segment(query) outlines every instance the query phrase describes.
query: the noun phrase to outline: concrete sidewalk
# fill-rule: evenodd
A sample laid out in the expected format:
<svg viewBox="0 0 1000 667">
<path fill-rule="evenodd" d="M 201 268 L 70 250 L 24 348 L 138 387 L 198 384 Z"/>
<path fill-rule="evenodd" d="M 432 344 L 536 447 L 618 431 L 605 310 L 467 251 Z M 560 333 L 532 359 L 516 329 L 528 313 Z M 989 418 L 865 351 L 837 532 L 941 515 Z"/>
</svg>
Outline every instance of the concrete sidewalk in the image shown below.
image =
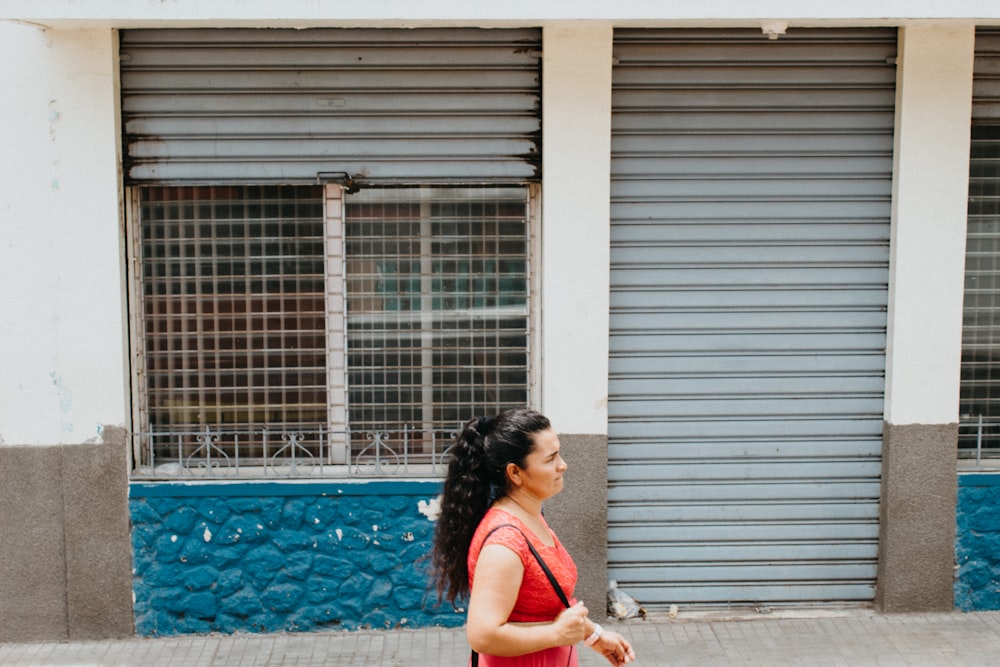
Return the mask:
<svg viewBox="0 0 1000 667">
<path fill-rule="evenodd" d="M 1000 666 L 1000 612 L 883 615 L 864 610 L 789 613 L 747 617 L 712 615 L 666 617 L 606 623 L 630 638 L 637 651 L 636 666 L 699 665 L 915 666 Z M 78 667 L 133 666 L 139 667 L 322 666 L 440 667 L 465 665 L 469 654 L 462 629 L 434 629 L 262 635 L 196 636 L 108 641 L 16 644 L 0 644 L 0 665 L 7 667 L 70 666 Z M 589 649 L 581 649 L 581 665 L 592 666 L 609 664 Z"/>
</svg>

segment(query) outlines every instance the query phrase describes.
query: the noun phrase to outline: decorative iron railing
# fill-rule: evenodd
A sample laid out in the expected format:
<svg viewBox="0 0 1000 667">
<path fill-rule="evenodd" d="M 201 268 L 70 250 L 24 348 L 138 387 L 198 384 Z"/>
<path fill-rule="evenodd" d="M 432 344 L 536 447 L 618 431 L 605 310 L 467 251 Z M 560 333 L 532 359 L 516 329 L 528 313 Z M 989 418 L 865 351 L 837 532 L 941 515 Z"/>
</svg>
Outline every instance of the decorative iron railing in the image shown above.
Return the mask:
<svg viewBox="0 0 1000 667">
<path fill-rule="evenodd" d="M 421 429 L 408 425 L 375 430 L 331 431 L 320 425 L 312 429 L 232 428 L 205 426 L 196 429 L 142 432 L 131 434 L 133 461 L 132 478 L 143 480 L 377 477 L 413 477 L 442 476 L 446 470 L 448 454 L 459 429 Z"/>
<path fill-rule="evenodd" d="M 993 459 L 1000 457 L 1000 420 L 984 418 L 982 415 L 964 416 L 959 420 L 958 457 L 965 460 L 974 459 L 978 466 L 984 458 Z"/>
</svg>

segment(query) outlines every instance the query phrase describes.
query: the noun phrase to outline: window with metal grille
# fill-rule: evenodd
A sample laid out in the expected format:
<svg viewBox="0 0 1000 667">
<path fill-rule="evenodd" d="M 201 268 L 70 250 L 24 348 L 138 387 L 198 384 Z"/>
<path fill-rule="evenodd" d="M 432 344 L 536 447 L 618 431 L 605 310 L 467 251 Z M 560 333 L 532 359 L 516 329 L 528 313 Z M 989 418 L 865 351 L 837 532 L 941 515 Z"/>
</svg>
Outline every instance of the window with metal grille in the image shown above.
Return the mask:
<svg viewBox="0 0 1000 667">
<path fill-rule="evenodd" d="M 144 188 L 140 194 L 143 274 L 142 281 L 146 349 L 147 405 L 149 426 L 194 430 L 206 424 L 256 424 L 278 428 L 325 421 L 326 406 L 325 385 L 324 247 L 322 206 L 316 188 L 228 187 Z"/>
<path fill-rule="evenodd" d="M 468 417 L 528 403 L 529 367 L 528 193 L 525 187 L 372 188 L 342 199 L 321 186 L 137 187 L 138 235 L 133 253 L 140 260 L 136 349 L 140 424 L 134 449 L 138 475 L 194 474 L 210 476 L 408 471 L 410 463 L 438 465 L 455 429 Z"/>
<path fill-rule="evenodd" d="M 966 255 L 960 401 L 960 456 L 980 456 L 984 453 L 1000 454 L 1000 125 L 973 126 L 972 133 Z"/>
<path fill-rule="evenodd" d="M 349 417 L 353 430 L 409 426 L 421 431 L 454 427 L 473 414 L 495 413 L 504 406 L 526 404 L 528 379 L 527 354 L 528 307 L 527 238 L 527 203 L 524 188 L 451 189 L 451 188 L 368 189 L 347 199 L 345 220 Z"/>
</svg>

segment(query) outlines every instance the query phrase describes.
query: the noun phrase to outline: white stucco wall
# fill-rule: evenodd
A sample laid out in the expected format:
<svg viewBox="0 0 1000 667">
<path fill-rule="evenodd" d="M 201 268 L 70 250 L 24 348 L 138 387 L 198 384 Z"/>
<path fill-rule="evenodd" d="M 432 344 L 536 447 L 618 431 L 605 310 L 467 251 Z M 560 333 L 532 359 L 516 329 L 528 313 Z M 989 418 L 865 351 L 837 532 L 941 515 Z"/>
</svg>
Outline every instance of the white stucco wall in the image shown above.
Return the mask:
<svg viewBox="0 0 1000 667">
<path fill-rule="evenodd" d="M 115 118 L 115 65 L 111 30 L 47 31 L 31 26 L 0 22 L 0 200 L 0 444 L 17 445 L 78 443 L 100 439 L 100 425 L 125 423 L 123 356 L 122 295 Z"/>
<path fill-rule="evenodd" d="M 452 0 L 383 0 L 349 3 L 338 0 L 241 0 L 235 3 L 230 0 L 115 0 L 0 0 L 0 18 L 18 18 L 53 25 L 77 24 L 82 21 L 97 24 L 126 21 L 118 27 L 133 27 L 163 21 L 210 22 L 218 26 L 223 24 L 302 26 L 360 24 L 422 25 L 427 23 L 473 25 L 483 21 L 541 25 L 555 21 L 592 20 L 624 22 L 692 22 L 697 25 L 715 22 L 754 24 L 763 19 L 785 19 L 797 25 L 809 25 L 819 21 L 846 21 L 853 25 L 876 24 L 895 19 L 959 19 L 1000 17 L 997 0 L 855 0 L 686 0 L 620 0 L 611 3 L 606 0 L 510 0 L 503 2 L 456 2 Z"/>
<path fill-rule="evenodd" d="M 975 26 L 908 27 L 900 31 L 896 121 L 894 198 L 891 249 L 885 420 L 892 425 L 957 423 L 958 414 L 971 106 Z"/>
<path fill-rule="evenodd" d="M 542 409 L 560 432 L 600 434 L 607 433 L 607 394 L 610 257 L 610 145 L 612 53 L 613 31 L 610 25 L 590 24 L 544 28 L 543 74 L 543 141 L 541 355 L 536 357 L 542 371 Z"/>
</svg>

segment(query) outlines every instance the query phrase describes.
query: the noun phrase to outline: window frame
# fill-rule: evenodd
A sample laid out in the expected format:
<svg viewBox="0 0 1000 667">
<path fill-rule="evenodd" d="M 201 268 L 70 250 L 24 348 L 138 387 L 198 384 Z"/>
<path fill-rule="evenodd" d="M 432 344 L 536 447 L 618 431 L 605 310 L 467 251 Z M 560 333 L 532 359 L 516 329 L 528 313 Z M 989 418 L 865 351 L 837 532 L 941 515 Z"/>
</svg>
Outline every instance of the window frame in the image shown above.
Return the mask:
<svg viewBox="0 0 1000 667">
<path fill-rule="evenodd" d="M 444 474 L 444 452 L 455 432 L 441 433 L 445 439 L 431 455 L 431 465 L 409 464 L 404 443 L 402 457 L 386 445 L 383 434 L 371 433 L 374 456 L 368 466 L 352 460 L 348 437 L 346 296 L 345 285 L 346 264 L 343 229 L 347 203 L 344 186 L 325 182 L 322 190 L 325 247 L 327 342 L 327 365 L 326 374 L 328 443 L 320 465 L 309 467 L 302 461 L 276 467 L 272 470 L 247 466 L 237 472 L 238 477 L 248 479 L 276 476 L 299 477 L 385 476 L 417 477 Z M 140 192 L 146 184 L 126 187 L 124 243 L 127 260 L 125 300 L 129 365 L 130 469 L 132 477 L 144 479 L 191 477 L 193 473 L 182 465 L 160 472 L 140 467 L 143 457 L 143 426 L 147 423 L 146 400 L 145 314 L 143 304 Z M 540 361 L 537 357 L 540 317 L 540 186 L 534 183 L 522 183 L 526 196 L 527 333 L 525 339 L 527 367 L 527 404 L 535 404 L 539 395 Z M 446 187 L 484 187 L 480 184 L 455 183 Z M 210 469 L 195 476 L 211 479 L 216 477 Z M 396 455 L 392 460 L 378 456 L 380 452 Z M 290 450 L 294 453 L 296 444 L 293 439 Z M 436 184 L 410 184 L 431 187 Z M 229 471 L 221 477 L 232 477 Z"/>
</svg>

